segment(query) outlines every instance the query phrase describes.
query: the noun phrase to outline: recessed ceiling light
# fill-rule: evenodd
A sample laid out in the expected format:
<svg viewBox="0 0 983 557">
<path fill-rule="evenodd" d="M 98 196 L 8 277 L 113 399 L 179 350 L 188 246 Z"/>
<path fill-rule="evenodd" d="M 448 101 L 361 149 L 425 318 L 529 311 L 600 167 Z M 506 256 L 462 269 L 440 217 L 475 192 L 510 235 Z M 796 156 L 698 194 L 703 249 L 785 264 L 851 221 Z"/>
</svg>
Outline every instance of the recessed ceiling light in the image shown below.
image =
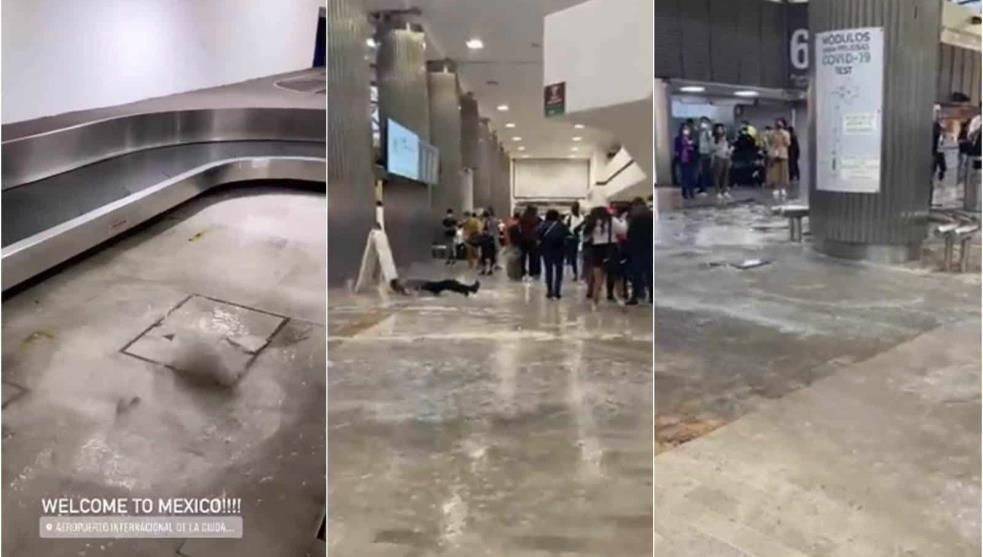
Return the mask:
<svg viewBox="0 0 983 557">
<path fill-rule="evenodd" d="M 573 141 L 578 142 L 582 140 L 582 137 L 578 136 L 576 136 L 572 138 Z"/>
<path fill-rule="evenodd" d="M 735 90 L 734 95 L 740 97 L 756 97 L 760 94 L 756 91 L 748 90 L 741 90 L 736 92 Z"/>
<path fill-rule="evenodd" d="M 519 146 L 518 149 L 520 151 L 525 151 L 526 149 L 526 147 L 524 146 Z"/>
<path fill-rule="evenodd" d="M 509 106 L 506 104 L 502 104 L 497 106 L 497 110 L 502 112 L 507 111 L 509 110 Z"/>
<path fill-rule="evenodd" d="M 482 40 L 479 38 L 470 38 L 466 43 L 467 48 L 472 50 L 476 50 L 483 49 L 484 45 Z"/>
<path fill-rule="evenodd" d="M 583 129 L 585 126 L 582 124 L 576 124 L 573 126 L 577 129 Z"/>
<path fill-rule="evenodd" d="M 377 45 L 376 41 L 372 38 L 367 38 L 366 43 L 370 48 L 374 48 L 378 46 Z"/>
<path fill-rule="evenodd" d="M 577 157 L 574 155 L 569 155 L 568 158 L 573 159 Z"/>
<path fill-rule="evenodd" d="M 514 136 L 510 139 L 512 139 L 512 141 L 522 141 L 522 137 L 518 136 Z"/>
<path fill-rule="evenodd" d="M 511 122 L 507 123 L 505 125 L 506 128 L 515 128 L 516 126 L 516 124 Z"/>
<path fill-rule="evenodd" d="M 705 87 L 701 86 L 684 86 L 679 88 L 681 92 L 694 93 L 700 93 L 705 91 Z"/>
<path fill-rule="evenodd" d="M 579 148 L 577 147 L 573 147 L 572 146 L 571 151 L 575 152 L 579 151 Z"/>
<path fill-rule="evenodd" d="M 522 158 L 530 158 L 530 155 L 526 154 L 522 155 Z"/>
</svg>

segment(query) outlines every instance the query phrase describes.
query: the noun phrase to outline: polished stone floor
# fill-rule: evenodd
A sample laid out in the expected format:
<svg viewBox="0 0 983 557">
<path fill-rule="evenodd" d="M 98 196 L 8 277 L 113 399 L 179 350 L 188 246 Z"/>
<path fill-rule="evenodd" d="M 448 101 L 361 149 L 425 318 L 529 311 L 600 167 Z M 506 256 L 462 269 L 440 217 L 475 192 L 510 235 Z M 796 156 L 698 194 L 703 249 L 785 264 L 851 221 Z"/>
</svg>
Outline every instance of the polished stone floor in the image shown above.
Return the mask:
<svg viewBox="0 0 983 557">
<path fill-rule="evenodd" d="M 974 255 L 975 273 L 958 275 L 937 273 L 931 244 L 922 262 L 899 266 L 847 263 L 815 254 L 808 244 L 788 243 L 787 222 L 771 217 L 759 203 L 745 201 L 722 208 L 705 207 L 667 213 L 656 226 L 655 407 L 656 553 L 670 557 L 735 556 L 873 557 L 929 555 L 974 555 L 980 552 L 980 288 L 978 252 Z M 732 265 L 755 258 L 767 264 L 743 271 Z"/>
<path fill-rule="evenodd" d="M 565 555 L 649 556 L 652 542 L 652 360 L 651 306 L 626 307 L 607 303 L 593 312 L 583 299 L 584 287 L 567 285 L 562 301 L 546 301 L 544 285 L 511 282 L 496 276 L 484 282 L 478 295 L 467 298 L 448 292 L 439 297 L 387 297 L 331 291 L 329 295 L 329 554 L 333 556 L 500 556 L 521 557 Z M 469 282 L 475 275 L 461 269 L 436 266 L 410 273 L 425 279 L 455 275 Z"/>
<path fill-rule="evenodd" d="M 266 187 L 249 187 L 200 197 L 3 301 L 3 557 L 70 556 L 221 556 L 324 555 L 316 536 L 324 507 L 325 217 L 324 193 Z M 37 536 L 42 495 L 85 497 L 155 497 L 221 496 L 242 498 L 245 536 L 242 540 L 42 540 Z"/>
</svg>

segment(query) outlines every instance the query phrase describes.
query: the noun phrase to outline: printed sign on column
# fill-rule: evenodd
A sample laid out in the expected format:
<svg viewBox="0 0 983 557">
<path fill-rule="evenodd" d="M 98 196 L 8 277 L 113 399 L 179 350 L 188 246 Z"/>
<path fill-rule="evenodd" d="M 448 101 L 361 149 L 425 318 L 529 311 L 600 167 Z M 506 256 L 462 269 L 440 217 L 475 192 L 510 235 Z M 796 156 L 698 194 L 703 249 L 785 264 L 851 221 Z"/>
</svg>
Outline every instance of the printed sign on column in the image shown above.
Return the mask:
<svg viewBox="0 0 983 557">
<path fill-rule="evenodd" d="M 544 86 L 544 111 L 546 117 L 561 115 L 565 114 L 565 82 L 561 82 Z"/>
<path fill-rule="evenodd" d="M 883 28 L 871 27 L 824 32 L 817 34 L 815 43 L 816 63 L 817 188 L 821 191 L 864 193 L 878 193 L 880 189 L 880 175 L 883 108 Z"/>
</svg>

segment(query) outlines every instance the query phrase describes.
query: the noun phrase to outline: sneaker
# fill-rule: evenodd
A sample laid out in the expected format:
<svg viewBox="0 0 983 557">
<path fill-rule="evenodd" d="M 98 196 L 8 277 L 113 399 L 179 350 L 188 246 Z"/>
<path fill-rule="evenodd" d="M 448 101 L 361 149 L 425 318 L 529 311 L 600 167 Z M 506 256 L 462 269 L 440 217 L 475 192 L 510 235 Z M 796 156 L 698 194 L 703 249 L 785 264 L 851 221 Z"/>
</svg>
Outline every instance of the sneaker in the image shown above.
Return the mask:
<svg viewBox="0 0 983 557">
<path fill-rule="evenodd" d="M 624 304 L 627 306 L 634 306 L 639 304 L 638 299 L 634 298 L 631 299 L 630 299 Z"/>
<path fill-rule="evenodd" d="M 776 188 L 776 190 L 772 190 L 772 196 L 774 200 L 778 200 L 779 198 L 779 192 Z"/>
<path fill-rule="evenodd" d="M 480 281 L 476 280 L 472 286 L 471 287 L 471 292 L 473 293 L 477 293 L 480 287 Z"/>
<path fill-rule="evenodd" d="M 729 200 L 733 198 L 730 192 L 724 192 L 723 196 L 724 196 L 725 199 Z"/>
<path fill-rule="evenodd" d="M 703 191 L 702 191 L 697 194 L 699 196 L 697 197 L 704 198 L 708 196 L 707 192 Z"/>
</svg>

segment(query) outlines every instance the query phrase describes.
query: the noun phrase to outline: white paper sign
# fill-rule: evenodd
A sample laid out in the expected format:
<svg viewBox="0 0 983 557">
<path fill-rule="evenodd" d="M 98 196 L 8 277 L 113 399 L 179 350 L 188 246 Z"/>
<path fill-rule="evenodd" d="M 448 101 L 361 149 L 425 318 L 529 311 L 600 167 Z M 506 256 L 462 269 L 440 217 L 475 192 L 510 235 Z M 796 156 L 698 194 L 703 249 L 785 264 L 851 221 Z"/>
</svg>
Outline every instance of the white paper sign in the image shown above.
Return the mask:
<svg viewBox="0 0 983 557">
<path fill-rule="evenodd" d="M 817 189 L 823 191 L 866 193 L 880 192 L 880 176 L 883 109 L 883 28 L 877 27 L 831 31 L 817 34 L 815 47 L 816 65 Z"/>
</svg>

